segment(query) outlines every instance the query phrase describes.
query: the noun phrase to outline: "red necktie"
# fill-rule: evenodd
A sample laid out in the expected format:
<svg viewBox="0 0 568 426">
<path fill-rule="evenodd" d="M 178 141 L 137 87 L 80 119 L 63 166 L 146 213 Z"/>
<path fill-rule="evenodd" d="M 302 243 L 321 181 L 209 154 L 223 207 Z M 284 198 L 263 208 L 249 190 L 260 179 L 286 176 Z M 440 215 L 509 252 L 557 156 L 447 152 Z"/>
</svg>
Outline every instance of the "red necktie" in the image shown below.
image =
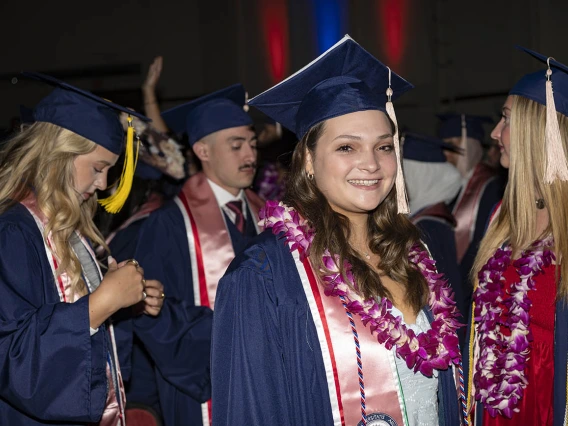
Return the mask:
<svg viewBox="0 0 568 426">
<path fill-rule="evenodd" d="M 235 224 L 238 230 L 242 233 L 244 233 L 244 225 L 245 223 L 242 208 L 242 200 L 237 200 L 226 203 L 226 205 L 231 211 L 235 213 L 236 217 L 235 220 Z"/>
</svg>

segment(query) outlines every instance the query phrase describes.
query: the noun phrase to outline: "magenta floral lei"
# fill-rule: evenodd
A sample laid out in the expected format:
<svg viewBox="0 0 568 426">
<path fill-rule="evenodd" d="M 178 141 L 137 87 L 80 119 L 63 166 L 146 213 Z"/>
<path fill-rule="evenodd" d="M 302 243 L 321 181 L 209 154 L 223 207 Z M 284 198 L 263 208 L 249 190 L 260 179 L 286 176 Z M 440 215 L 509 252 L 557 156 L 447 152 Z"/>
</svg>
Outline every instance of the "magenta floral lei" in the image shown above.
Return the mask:
<svg viewBox="0 0 568 426">
<path fill-rule="evenodd" d="M 397 356 L 405 360 L 408 368 L 414 368 L 414 372 L 420 371 L 424 376 L 431 377 L 434 369 L 444 370 L 450 367 L 452 363 L 458 365 L 461 359 L 456 331 L 461 325 L 458 320 L 458 312 L 452 296 L 452 290 L 443 279 L 443 275 L 436 272 L 435 263 L 418 243 L 410 250 L 409 259 L 422 273 L 427 280 L 430 291 L 429 304 L 434 317 L 430 330 L 417 335 L 403 324 L 401 318 L 391 314 L 392 304 L 387 298 L 382 298 L 379 303 L 374 299 L 363 299 L 357 291 L 357 286 L 348 261 L 344 265 L 347 282 L 342 277 L 337 266 L 338 256 L 325 252 L 323 262 L 328 271 L 320 270 L 326 296 L 343 296 L 351 313 L 360 315 L 364 325 L 370 324 L 370 332 L 376 334 L 379 343 L 384 344 L 387 349 L 395 347 Z M 260 213 L 261 220 L 258 224 L 266 228 L 272 228 L 272 232 L 277 235 L 283 232 L 287 242 L 292 244 L 291 251 L 298 250 L 302 260 L 309 256 L 310 247 L 315 233 L 306 220 L 301 218 L 294 209 L 276 201 L 268 201 Z"/>
<path fill-rule="evenodd" d="M 479 358 L 477 362 L 474 378 L 476 393 L 476 399 L 481 401 L 493 418 L 499 413 L 510 419 L 514 412 L 519 412 L 518 406 L 528 382 L 523 374 L 530 354 L 529 342 L 533 340 L 529 326 L 529 313 L 532 303 L 526 294 L 535 288 L 534 277 L 543 273 L 543 267 L 549 266 L 555 258 L 553 253 L 548 249 L 553 245 L 552 237 L 533 243 L 530 248 L 521 253 L 521 257 L 513 262 L 520 279 L 511 292 L 506 292 L 503 274 L 511 262 L 511 249 L 509 245 L 497 250 L 480 271 L 478 275 L 479 284 L 473 295 L 475 305 L 474 318 L 477 324 L 476 331 L 479 337 Z M 502 320 L 500 302 L 508 308 L 506 319 Z M 500 330 L 502 326 L 509 328 L 512 335 L 504 336 Z"/>
</svg>

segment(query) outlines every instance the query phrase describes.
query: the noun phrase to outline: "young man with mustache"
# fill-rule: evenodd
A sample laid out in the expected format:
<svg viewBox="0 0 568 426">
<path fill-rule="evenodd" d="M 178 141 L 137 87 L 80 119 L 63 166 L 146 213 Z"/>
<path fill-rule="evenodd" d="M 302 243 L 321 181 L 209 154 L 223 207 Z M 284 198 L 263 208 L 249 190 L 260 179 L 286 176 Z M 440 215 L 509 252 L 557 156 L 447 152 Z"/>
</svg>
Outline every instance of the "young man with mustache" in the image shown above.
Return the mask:
<svg viewBox="0 0 568 426">
<path fill-rule="evenodd" d="M 245 111 L 245 92 L 242 85 L 237 84 L 166 111 L 162 115 L 169 128 L 175 132 L 187 132 L 189 142 L 202 164 L 202 171 L 189 178 L 173 201 L 151 214 L 142 227 L 136 252 L 136 258 L 144 268 L 147 278 L 162 280 L 167 297 L 173 297 L 189 305 L 214 307 L 217 284 L 230 262 L 246 245 L 249 239 L 257 234 L 258 212 L 264 202 L 248 188 L 252 184 L 256 169 L 257 153 L 256 146 L 257 140 L 250 117 Z M 200 392 L 184 393 L 163 378 L 157 365 L 156 376 L 161 409 L 165 426 L 210 424 L 210 403 L 195 398 L 196 393 L 205 396 L 211 383 L 195 383 Z M 196 337 L 196 351 L 209 351 L 210 334 Z M 210 367 L 206 365 L 195 365 L 196 374 Z M 198 358 L 193 354 L 188 354 L 188 362 Z M 172 350 L 164 346 L 163 351 Z"/>
</svg>

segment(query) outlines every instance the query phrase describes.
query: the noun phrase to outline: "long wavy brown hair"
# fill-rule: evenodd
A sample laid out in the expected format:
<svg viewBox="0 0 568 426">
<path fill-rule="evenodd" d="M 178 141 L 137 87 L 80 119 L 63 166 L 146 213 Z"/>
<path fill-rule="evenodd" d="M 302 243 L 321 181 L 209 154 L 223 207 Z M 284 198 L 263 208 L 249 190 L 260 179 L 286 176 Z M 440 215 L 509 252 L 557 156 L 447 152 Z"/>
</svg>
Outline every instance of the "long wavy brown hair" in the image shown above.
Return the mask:
<svg viewBox="0 0 568 426">
<path fill-rule="evenodd" d="M 308 178 L 305 169 L 308 152 L 315 159 L 317 144 L 325 129 L 325 121 L 314 126 L 299 142 L 294 151 L 285 195 L 283 201 L 292 206 L 317 230 L 310 251 L 310 259 L 315 270 L 326 270 L 321 259 L 326 249 L 340 257 L 339 264 L 340 272 L 344 275 L 344 260 L 350 261 L 359 291 L 365 298 L 384 297 L 393 300 L 392 295 L 383 284 L 379 275 L 360 255 L 349 243 L 350 231 L 350 223 L 347 217 L 333 210 L 313 179 Z M 408 260 L 408 253 L 412 246 L 421 240 L 419 230 L 403 215 L 397 212 L 396 191 L 395 186 L 381 204 L 368 214 L 367 226 L 370 239 L 369 246 L 372 252 L 380 256 L 380 262 L 376 267 L 393 280 L 405 286 L 406 292 L 406 303 L 414 308 L 416 314 L 426 304 L 428 289 L 426 280 L 416 267 Z"/>
<path fill-rule="evenodd" d="M 74 188 L 74 160 L 77 156 L 90 153 L 96 149 L 95 143 L 68 130 L 50 123 L 38 122 L 24 129 L 4 144 L 0 154 L 0 215 L 16 203 L 25 199 L 34 189 L 39 208 L 47 218 L 44 239 L 50 234 L 54 245 L 53 249 L 59 261 L 57 275 L 65 271 L 69 276 L 72 289 L 76 294 L 83 295 L 86 291 L 85 284 L 81 278 L 81 265 L 69 242 L 72 233 L 76 230 L 97 245 L 101 245 L 108 251 L 104 239 L 95 226 L 92 219 L 97 208 L 97 199 L 95 195 L 85 202 L 81 202 Z"/>
</svg>

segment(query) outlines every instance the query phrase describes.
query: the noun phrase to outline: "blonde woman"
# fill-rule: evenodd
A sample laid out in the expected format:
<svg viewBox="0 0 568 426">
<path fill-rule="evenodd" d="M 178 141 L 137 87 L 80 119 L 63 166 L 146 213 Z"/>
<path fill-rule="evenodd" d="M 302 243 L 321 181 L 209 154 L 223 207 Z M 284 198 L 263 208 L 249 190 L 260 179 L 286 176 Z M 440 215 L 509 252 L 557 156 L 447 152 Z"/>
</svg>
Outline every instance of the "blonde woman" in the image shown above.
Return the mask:
<svg viewBox="0 0 568 426">
<path fill-rule="evenodd" d="M 500 209 L 495 214 L 480 247 L 472 273 L 475 283 L 472 330 L 468 350 L 469 373 L 468 377 L 469 395 L 468 408 L 477 425 L 566 425 L 566 398 L 568 339 L 568 310 L 565 303 L 568 299 L 568 265 L 563 259 L 568 253 L 568 170 L 566 159 L 568 136 L 568 67 L 532 51 L 523 49 L 550 67 L 525 76 L 513 87 L 502 109 L 502 117 L 490 136 L 500 144 L 502 165 L 509 170 L 509 180 Z"/>
<path fill-rule="evenodd" d="M 97 205 L 96 191 L 107 187 L 106 175 L 124 149 L 124 132 L 117 112 L 129 110 L 47 76 L 27 74 L 57 87 L 34 108 L 33 115 L 36 122 L 5 143 L 0 155 L 0 425 L 124 425 L 124 394 L 112 327 L 107 319 L 116 311 L 143 301 L 147 313 L 155 315 L 160 311 L 162 286 L 159 282 L 144 281 L 143 270 L 133 261 L 118 265 L 110 258 L 109 271 L 103 279 L 90 244 L 105 244 L 91 220 Z M 133 144 L 129 139 L 125 161 L 129 164 L 114 197 L 106 200 L 109 209 L 118 210 L 128 194 L 132 176 Z"/>
</svg>

